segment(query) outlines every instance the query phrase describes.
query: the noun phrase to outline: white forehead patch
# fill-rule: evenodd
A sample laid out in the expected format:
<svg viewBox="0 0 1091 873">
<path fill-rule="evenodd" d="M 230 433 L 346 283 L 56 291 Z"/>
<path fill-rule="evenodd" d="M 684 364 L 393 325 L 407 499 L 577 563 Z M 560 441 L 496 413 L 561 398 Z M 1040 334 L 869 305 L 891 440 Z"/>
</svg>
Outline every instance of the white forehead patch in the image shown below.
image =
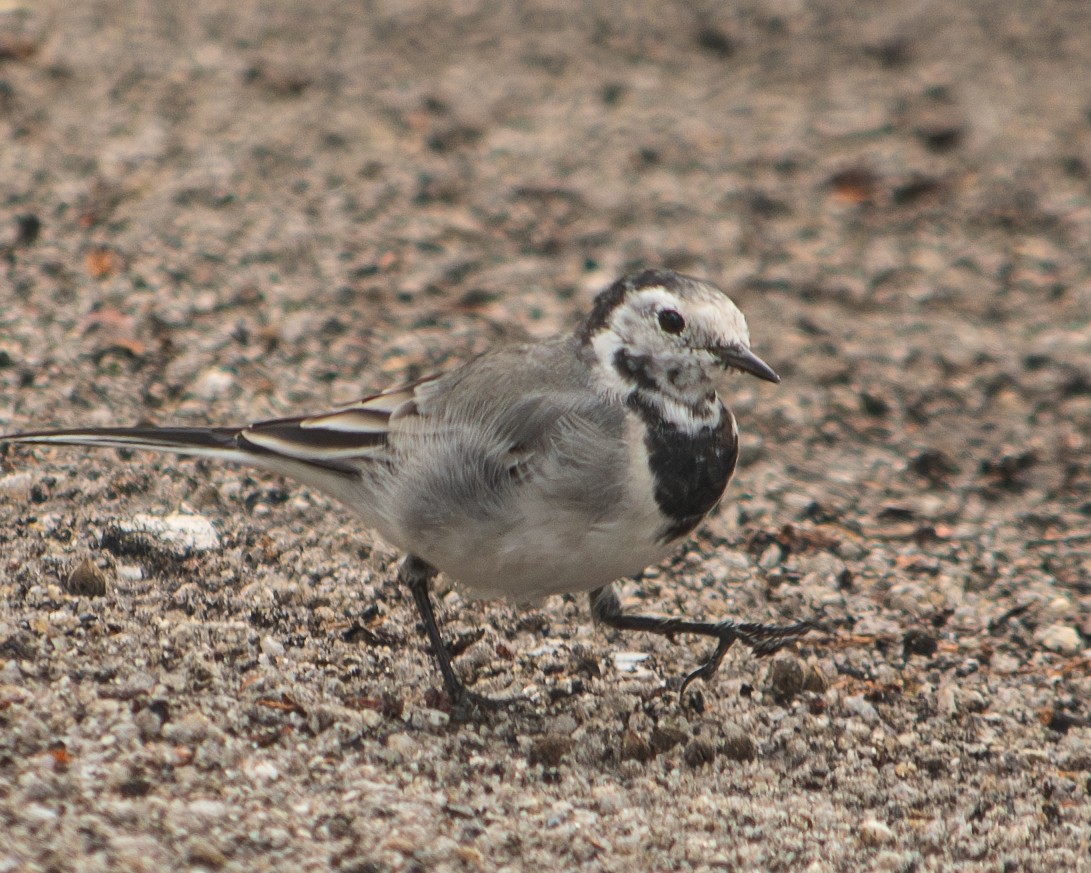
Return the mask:
<svg viewBox="0 0 1091 873">
<path fill-rule="evenodd" d="M 679 310 L 695 332 L 725 343 L 736 341 L 749 346 L 748 328 L 744 315 L 734 303 L 720 291 L 710 288 L 706 293 L 689 295 L 679 294 L 661 286 L 652 286 L 641 289 L 632 296 L 630 306 L 623 307 L 616 313 L 624 318 L 632 317 L 637 312 L 667 308 Z"/>
</svg>

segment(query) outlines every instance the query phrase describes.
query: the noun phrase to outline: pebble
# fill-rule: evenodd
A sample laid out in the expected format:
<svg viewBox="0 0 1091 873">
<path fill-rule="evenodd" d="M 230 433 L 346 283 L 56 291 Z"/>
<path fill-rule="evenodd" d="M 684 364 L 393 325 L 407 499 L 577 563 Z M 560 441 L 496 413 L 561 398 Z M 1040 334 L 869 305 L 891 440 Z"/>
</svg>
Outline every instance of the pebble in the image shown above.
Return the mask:
<svg viewBox="0 0 1091 873">
<path fill-rule="evenodd" d="M 600 814 L 607 816 L 615 815 L 626 806 L 625 800 L 621 793 L 611 788 L 596 790 L 596 806 Z"/>
<path fill-rule="evenodd" d="M 712 762 L 716 755 L 716 749 L 709 741 L 701 737 L 695 737 L 686 746 L 683 757 L 687 765 L 696 768 Z"/>
<path fill-rule="evenodd" d="M 756 757 L 757 749 L 755 742 L 751 735 L 737 725 L 728 724 L 723 727 L 723 740 L 721 744 L 721 750 L 729 759 L 739 761 L 750 761 Z"/>
<path fill-rule="evenodd" d="M 873 869 L 882 873 L 886 871 L 893 873 L 906 873 L 913 870 L 918 870 L 922 868 L 922 860 L 909 854 L 889 850 L 885 850 L 876 854 Z"/>
<path fill-rule="evenodd" d="M 823 694 L 829 689 L 829 680 L 820 665 L 812 663 L 807 666 L 804 672 L 803 687 L 805 691 L 817 694 Z"/>
<path fill-rule="evenodd" d="M 211 799 L 203 798 L 199 798 L 189 802 L 187 808 L 189 813 L 198 818 L 213 821 L 217 821 L 223 818 L 227 813 L 228 809 L 225 803 Z"/>
<path fill-rule="evenodd" d="M 875 818 L 868 818 L 859 825 L 859 838 L 865 845 L 874 846 L 885 845 L 895 840 L 895 834 L 888 825 Z"/>
<path fill-rule="evenodd" d="M 358 717 L 363 726 L 369 729 L 373 729 L 379 726 L 383 721 L 383 714 L 374 709 L 366 708 L 359 711 Z"/>
<path fill-rule="evenodd" d="M 770 665 L 767 681 L 773 698 L 777 703 L 782 705 L 788 703 L 804 689 L 804 673 L 803 668 L 799 660 L 793 657 L 778 657 Z"/>
<path fill-rule="evenodd" d="M 144 577 L 144 573 L 143 568 L 138 565 L 132 564 L 118 564 L 115 569 L 116 574 L 119 579 L 126 582 L 140 582 Z"/>
<path fill-rule="evenodd" d="M 1072 626 L 1058 623 L 1049 626 L 1041 630 L 1036 636 L 1037 641 L 1042 647 L 1060 654 L 1071 656 L 1078 654 L 1083 648 L 1083 643 L 1078 631 Z"/>
<path fill-rule="evenodd" d="M 53 809 L 37 803 L 31 803 L 23 808 L 23 815 L 29 820 L 40 823 L 50 822 L 58 818 L 58 813 Z"/>
<path fill-rule="evenodd" d="M 89 558 L 84 558 L 71 572 L 65 581 L 65 589 L 68 593 L 76 596 L 93 597 L 100 597 L 105 595 L 107 591 L 107 575 Z"/>
<path fill-rule="evenodd" d="M 445 727 L 450 721 L 450 714 L 437 709 L 428 707 L 423 709 L 415 711 L 411 718 L 411 722 L 414 727 L 421 728 L 433 728 L 433 729 Z"/>
<path fill-rule="evenodd" d="M 272 762 L 265 760 L 256 761 L 250 760 L 244 764 L 244 769 L 254 780 L 261 781 L 274 781 L 278 779 L 280 775 L 278 768 Z"/>
<path fill-rule="evenodd" d="M 869 724 L 874 724 L 879 722 L 880 718 L 879 714 L 875 707 L 861 695 L 846 697 L 844 701 L 845 708 L 848 712 Z"/>
<path fill-rule="evenodd" d="M 621 736 L 619 747 L 619 756 L 621 760 L 648 761 L 654 754 L 652 745 L 644 735 L 628 728 Z"/>
<path fill-rule="evenodd" d="M 777 567 L 781 562 L 783 558 L 783 553 L 781 548 L 777 543 L 772 543 L 763 551 L 758 563 L 761 568 L 767 570 L 771 570 Z"/>
<path fill-rule="evenodd" d="M 638 652 L 616 652 L 611 656 L 618 673 L 625 674 L 632 679 L 643 680 L 654 680 L 658 678 L 654 672 L 642 664 L 649 659 L 648 653 Z"/>
<path fill-rule="evenodd" d="M 389 750 L 398 754 L 406 757 L 414 755 L 419 747 L 417 743 L 410 735 L 403 733 L 395 733 L 387 737 L 386 744 Z"/>
<path fill-rule="evenodd" d="M 165 727 L 163 732 L 167 739 L 175 743 L 190 745 L 200 742 L 209 736 L 212 729 L 212 723 L 207 716 L 199 712 L 192 712 L 178 720 L 169 722 Z"/>
<path fill-rule="evenodd" d="M 145 708 L 140 710 L 133 715 L 133 720 L 138 730 L 141 737 L 146 740 L 152 740 L 159 736 L 162 728 L 162 720 L 151 708 Z"/>
<path fill-rule="evenodd" d="M 285 653 L 285 647 L 281 642 L 271 635 L 266 635 L 261 640 L 260 646 L 262 653 L 271 657 L 282 657 Z"/>
<path fill-rule="evenodd" d="M 201 515 L 176 513 L 161 517 L 140 513 L 116 524 L 103 537 L 104 545 L 117 554 L 139 554 L 150 549 L 180 560 L 196 554 L 213 551 L 220 547 L 220 540 L 210 520 Z"/>
<path fill-rule="evenodd" d="M 236 383 L 235 374 L 220 368 L 210 368 L 200 374 L 190 387 L 190 393 L 203 400 L 209 401 L 213 400 L 227 391 Z"/>
<path fill-rule="evenodd" d="M 186 844 L 186 853 L 188 861 L 193 864 L 208 868 L 219 869 L 227 864 L 228 859 L 221 849 L 214 844 L 208 837 L 197 835 L 190 838 Z"/>
<path fill-rule="evenodd" d="M 531 764 L 542 764 L 549 767 L 556 767 L 570 750 L 573 746 L 573 742 L 570 737 L 555 733 L 549 733 L 534 740 L 530 747 L 528 759 Z"/>
<path fill-rule="evenodd" d="M 0 494 L 6 495 L 15 498 L 20 498 L 25 499 L 30 493 L 33 483 L 33 478 L 30 472 L 17 472 L 0 477 Z"/>
</svg>

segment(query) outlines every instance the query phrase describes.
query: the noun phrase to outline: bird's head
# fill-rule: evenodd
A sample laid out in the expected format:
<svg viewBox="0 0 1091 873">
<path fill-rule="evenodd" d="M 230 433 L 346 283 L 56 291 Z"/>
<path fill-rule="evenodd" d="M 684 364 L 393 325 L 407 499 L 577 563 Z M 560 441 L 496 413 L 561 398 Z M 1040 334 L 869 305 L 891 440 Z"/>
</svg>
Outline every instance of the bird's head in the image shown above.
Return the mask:
<svg viewBox="0 0 1091 873">
<path fill-rule="evenodd" d="M 656 390 L 671 394 L 680 392 L 706 396 L 724 370 L 744 372 L 770 382 L 780 382 L 778 374 L 750 350 L 748 326 L 742 312 L 722 290 L 707 282 L 665 270 L 648 270 L 619 280 L 597 296 L 591 313 L 578 330 L 583 344 L 591 349 L 604 371 L 607 384 L 624 395 L 639 389 Z"/>
</svg>

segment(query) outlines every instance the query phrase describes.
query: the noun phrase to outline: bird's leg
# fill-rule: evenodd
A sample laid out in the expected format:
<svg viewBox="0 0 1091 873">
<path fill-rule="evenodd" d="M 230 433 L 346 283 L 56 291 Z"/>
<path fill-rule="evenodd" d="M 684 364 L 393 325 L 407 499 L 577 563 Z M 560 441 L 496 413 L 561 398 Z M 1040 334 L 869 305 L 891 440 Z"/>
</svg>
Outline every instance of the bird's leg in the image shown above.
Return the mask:
<svg viewBox="0 0 1091 873">
<path fill-rule="evenodd" d="M 437 571 L 433 566 L 411 554 L 403 560 L 398 571 L 398 579 L 409 588 L 424 626 L 437 665 L 442 676 L 446 692 L 453 706 L 472 705 L 484 708 L 494 708 L 509 701 L 489 698 L 470 691 L 457 675 L 448 650 L 443 640 L 432 604 L 429 586 Z"/>
<path fill-rule="evenodd" d="M 590 592 L 590 608 L 595 621 L 618 630 L 648 632 L 672 637 L 677 634 L 691 634 L 716 638 L 719 644 L 705 663 L 684 678 L 679 694 L 681 699 L 689 685 L 698 678 L 707 680 L 716 672 L 724 656 L 736 641 L 748 646 L 755 655 L 762 656 L 772 654 L 784 646 L 800 638 L 816 627 L 813 623 L 805 621 L 783 626 L 769 625 L 749 622 L 739 623 L 729 620 L 717 622 L 703 622 L 667 617 L 627 614 L 622 611 L 620 602 L 612 586 L 608 585 Z"/>
</svg>

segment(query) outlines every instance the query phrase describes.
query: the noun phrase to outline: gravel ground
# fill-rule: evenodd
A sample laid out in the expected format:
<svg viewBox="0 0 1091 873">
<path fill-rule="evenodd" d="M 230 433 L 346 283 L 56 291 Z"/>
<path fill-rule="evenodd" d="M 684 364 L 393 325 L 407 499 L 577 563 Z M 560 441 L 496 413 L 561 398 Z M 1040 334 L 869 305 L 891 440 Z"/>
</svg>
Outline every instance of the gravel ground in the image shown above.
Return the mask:
<svg viewBox="0 0 1091 873">
<path fill-rule="evenodd" d="M 583 600 L 556 598 L 524 609 L 439 590 L 459 669 L 481 690 L 523 692 L 527 703 L 467 724 L 452 720 L 409 602 L 393 582 L 394 555 L 323 497 L 265 475 L 198 462 L 75 450 L 11 449 L 0 460 L 0 871 L 305 870 L 1091 870 L 1091 5 L 1081 0 L 643 2 L 380 2 L 4 0 L 0 10 L 0 430 L 116 422 L 226 423 L 323 408 L 511 339 L 570 328 L 598 289 L 626 269 L 662 265 L 709 277 L 731 291 L 750 319 L 755 349 L 785 377 L 780 387 L 739 379 L 726 386 L 744 434 L 743 461 L 724 507 L 672 561 L 623 586 L 626 602 L 664 612 L 770 620 L 819 617 L 828 629 L 771 662 L 736 653 L 681 706 L 676 684 L 708 651 L 702 642 L 606 634 L 591 625 Z"/>
</svg>

